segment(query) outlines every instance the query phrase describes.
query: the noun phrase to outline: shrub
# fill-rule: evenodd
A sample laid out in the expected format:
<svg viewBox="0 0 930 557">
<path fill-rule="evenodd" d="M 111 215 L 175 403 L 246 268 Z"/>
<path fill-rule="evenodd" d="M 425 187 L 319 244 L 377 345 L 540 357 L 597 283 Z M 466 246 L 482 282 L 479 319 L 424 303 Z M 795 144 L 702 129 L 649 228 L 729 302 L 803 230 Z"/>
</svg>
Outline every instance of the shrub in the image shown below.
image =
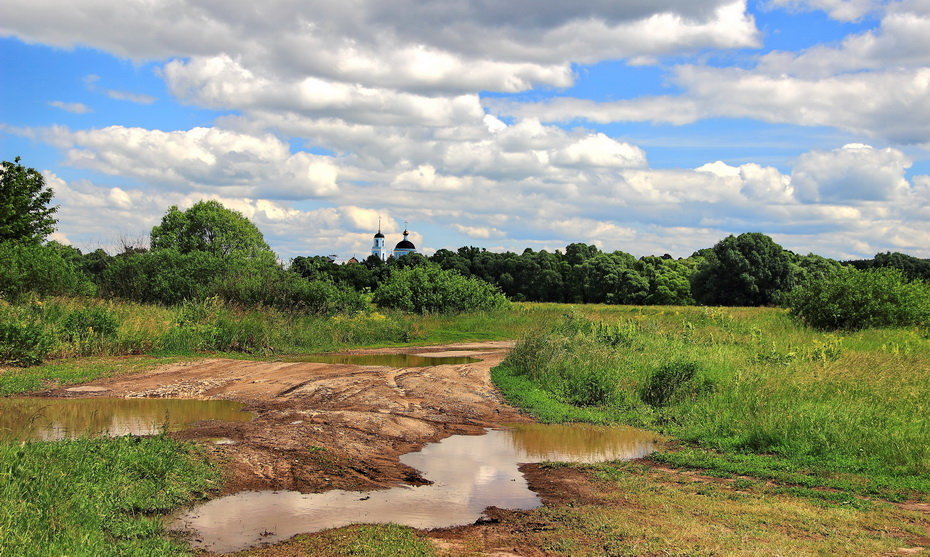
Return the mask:
<svg viewBox="0 0 930 557">
<path fill-rule="evenodd" d="M 673 361 L 660 367 L 649 376 L 642 388 L 640 395 L 642 401 L 654 407 L 663 407 L 689 394 L 696 394 L 702 390 L 706 390 L 707 386 L 698 384 L 696 376 L 700 366 L 695 362 L 689 361 Z"/>
<path fill-rule="evenodd" d="M 63 326 L 66 339 L 70 341 L 86 340 L 91 337 L 108 338 L 115 338 L 119 323 L 118 318 L 109 310 L 100 306 L 89 306 L 69 313 L 64 320 Z"/>
<path fill-rule="evenodd" d="M 45 245 L 8 242 L 0 242 L 0 297 L 10 300 L 18 300 L 30 292 L 42 295 L 92 295 L 95 289 L 91 281 L 53 247 Z"/>
<path fill-rule="evenodd" d="M 18 320 L 10 317 L 1 317 L 0 322 L 0 363 L 18 366 L 26 366 L 40 364 L 55 345 L 55 338 L 39 322 Z"/>
<path fill-rule="evenodd" d="M 850 268 L 844 268 L 819 281 L 814 281 L 797 288 L 786 297 L 786 302 L 792 315 L 811 327 L 824 330 L 855 330 L 864 328 L 924 325 L 930 323 L 930 285 L 922 281 L 908 282 L 900 270 L 890 268 L 861 271 Z"/>
<path fill-rule="evenodd" d="M 506 297 L 494 286 L 479 279 L 465 277 L 454 271 L 444 270 L 435 265 L 426 265 L 399 269 L 395 269 L 374 293 L 374 302 L 382 307 L 394 308 L 417 313 L 458 313 L 470 311 L 499 309 L 509 304 Z"/>
<path fill-rule="evenodd" d="M 209 296 L 211 285 L 216 279 L 225 275 L 231 266 L 227 259 L 205 252 L 181 253 L 171 248 L 157 251 L 126 254 L 115 257 L 101 277 L 101 288 L 106 295 L 146 303 L 157 303 L 167 305 L 173 305 L 186 300 L 200 300 Z"/>
<path fill-rule="evenodd" d="M 320 280 L 308 280 L 294 273 L 285 271 L 275 266 L 256 269 L 235 277 L 231 276 L 217 282 L 212 290 L 220 299 L 245 306 L 264 306 L 284 310 L 290 310 L 325 315 L 342 312 L 347 313 L 356 313 L 365 309 L 366 304 L 361 294 L 347 287 Z"/>
</svg>

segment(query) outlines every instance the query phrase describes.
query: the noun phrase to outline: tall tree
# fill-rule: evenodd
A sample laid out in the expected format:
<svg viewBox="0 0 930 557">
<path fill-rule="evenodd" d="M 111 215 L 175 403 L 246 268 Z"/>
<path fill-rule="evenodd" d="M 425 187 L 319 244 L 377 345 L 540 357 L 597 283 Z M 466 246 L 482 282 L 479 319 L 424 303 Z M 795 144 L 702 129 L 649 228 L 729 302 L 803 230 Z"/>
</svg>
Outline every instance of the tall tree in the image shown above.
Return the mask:
<svg viewBox="0 0 930 557">
<path fill-rule="evenodd" d="M 729 236 L 715 245 L 706 257 L 692 280 L 693 297 L 700 303 L 709 305 L 754 306 L 774 304 L 776 293 L 790 290 L 794 283 L 795 277 L 792 267 L 790 254 L 768 236 L 760 233 L 745 233 L 738 236 Z"/>
<path fill-rule="evenodd" d="M 0 165 L 0 241 L 12 241 L 41 242 L 54 231 L 57 220 L 53 216 L 58 207 L 49 207 L 54 191 L 46 186 L 44 176 L 34 169 L 20 165 L 20 157 L 16 157 L 13 162 L 3 161 Z"/>
<path fill-rule="evenodd" d="M 274 257 L 258 228 L 247 218 L 239 212 L 225 207 L 217 201 L 199 201 L 186 211 L 182 211 L 173 205 L 163 217 L 160 225 L 153 227 L 151 234 L 152 250 L 174 249 L 181 253 L 201 251 L 223 256 L 234 255 L 249 257 Z"/>
</svg>

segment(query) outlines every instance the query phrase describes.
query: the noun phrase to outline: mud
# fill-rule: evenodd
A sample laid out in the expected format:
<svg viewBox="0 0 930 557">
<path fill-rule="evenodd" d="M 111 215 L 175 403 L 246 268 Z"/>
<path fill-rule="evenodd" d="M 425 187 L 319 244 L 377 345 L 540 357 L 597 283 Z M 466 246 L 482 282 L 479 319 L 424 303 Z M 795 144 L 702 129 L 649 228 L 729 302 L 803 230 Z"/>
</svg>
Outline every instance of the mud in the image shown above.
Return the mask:
<svg viewBox="0 0 930 557">
<path fill-rule="evenodd" d="M 454 434 L 480 434 L 488 427 L 531 421 L 504 403 L 491 382 L 489 370 L 503 359 L 512 342 L 487 342 L 436 346 L 351 351 L 356 354 L 467 355 L 480 361 L 474 363 L 404 368 L 299 362 L 262 362 L 225 359 L 212 359 L 167 366 L 133 375 L 103 379 L 83 385 L 81 389 L 60 389 L 43 394 L 55 397 L 150 397 L 220 399 L 241 402 L 256 418 L 243 424 L 207 420 L 171 435 L 184 439 L 201 440 L 208 454 L 223 465 L 226 475 L 222 495 L 248 490 L 294 490 L 306 493 L 337 489 L 364 491 L 405 483 L 426 484 L 415 469 L 400 463 L 399 456 Z M 220 437 L 224 444 L 213 443 Z"/>
</svg>

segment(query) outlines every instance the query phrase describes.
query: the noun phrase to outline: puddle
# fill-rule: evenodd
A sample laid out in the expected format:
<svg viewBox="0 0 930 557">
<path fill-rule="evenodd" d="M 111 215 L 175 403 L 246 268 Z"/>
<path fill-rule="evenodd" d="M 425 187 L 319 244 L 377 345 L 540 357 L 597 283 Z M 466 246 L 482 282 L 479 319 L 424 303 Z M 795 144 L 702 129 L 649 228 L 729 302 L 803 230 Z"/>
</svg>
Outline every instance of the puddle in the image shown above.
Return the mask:
<svg viewBox="0 0 930 557">
<path fill-rule="evenodd" d="M 164 426 L 170 431 L 177 431 L 192 423 L 203 420 L 246 421 L 252 419 L 252 414 L 241 411 L 242 403 L 217 400 L 149 399 L 114 399 L 100 398 L 76 399 L 0 398 L 0 438 L 10 438 L 20 440 L 59 440 L 89 435 L 97 436 L 148 435 L 159 433 Z"/>
<path fill-rule="evenodd" d="M 343 364 L 363 366 L 410 367 L 424 367 L 438 365 L 463 364 L 480 362 L 480 359 L 464 356 L 431 357 L 423 354 L 316 354 L 282 359 L 286 362 L 303 362 L 337 364 Z"/>
<path fill-rule="evenodd" d="M 653 452 L 657 439 L 656 434 L 634 429 L 580 425 L 552 426 L 534 424 L 516 426 L 502 430 L 491 430 L 480 436 L 453 436 L 426 446 L 419 452 L 403 455 L 400 461 L 418 470 L 434 484 L 423 486 L 403 486 L 385 490 L 366 492 L 335 490 L 318 494 L 273 491 L 245 492 L 214 500 L 195 507 L 176 518 L 170 528 L 193 532 L 195 548 L 222 553 L 238 551 L 266 543 L 275 543 L 299 534 L 358 523 L 395 523 L 418 528 L 435 528 L 474 523 L 488 506 L 529 510 L 541 505 L 540 499 L 528 487 L 517 466 L 521 463 L 558 459 L 590 462 L 641 457 Z"/>
</svg>

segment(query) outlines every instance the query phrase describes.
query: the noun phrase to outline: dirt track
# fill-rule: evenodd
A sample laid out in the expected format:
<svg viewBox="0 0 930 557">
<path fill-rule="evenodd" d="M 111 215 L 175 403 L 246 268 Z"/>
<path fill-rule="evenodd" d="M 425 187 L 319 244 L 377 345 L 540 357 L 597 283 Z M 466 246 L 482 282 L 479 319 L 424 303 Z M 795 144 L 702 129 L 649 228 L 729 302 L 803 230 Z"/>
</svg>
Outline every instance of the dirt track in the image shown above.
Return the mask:
<svg viewBox="0 0 930 557">
<path fill-rule="evenodd" d="M 289 489 L 310 492 L 337 488 L 359 490 L 423 481 L 416 471 L 399 463 L 398 456 L 453 434 L 480 432 L 485 427 L 528 420 L 503 402 L 490 381 L 489 370 L 500 362 L 512 344 L 506 342 L 479 343 L 353 351 L 360 354 L 397 353 L 468 356 L 482 360 L 478 363 L 409 368 L 213 359 L 164 367 L 134 375 L 99 380 L 75 389 L 60 389 L 46 394 L 53 396 L 159 397 L 240 400 L 257 418 L 245 423 L 204 422 L 175 436 L 190 439 L 224 438 L 232 444 L 205 443 L 211 455 L 224 465 L 227 474 L 223 494 L 250 489 Z"/>
</svg>

